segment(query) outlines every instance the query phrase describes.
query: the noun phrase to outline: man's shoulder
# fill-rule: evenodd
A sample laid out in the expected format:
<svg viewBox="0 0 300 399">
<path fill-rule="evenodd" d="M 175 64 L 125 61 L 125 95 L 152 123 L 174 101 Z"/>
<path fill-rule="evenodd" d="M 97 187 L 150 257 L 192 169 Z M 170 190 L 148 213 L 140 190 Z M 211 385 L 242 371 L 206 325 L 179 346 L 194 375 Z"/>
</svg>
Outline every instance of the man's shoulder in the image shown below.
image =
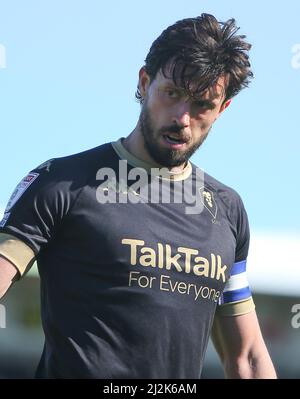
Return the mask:
<svg viewBox="0 0 300 399">
<path fill-rule="evenodd" d="M 104 157 L 106 158 L 112 155 L 113 149 L 110 143 L 106 143 L 96 147 L 73 154 L 68 155 L 61 157 L 53 158 L 46 161 L 41 164 L 34 169 L 41 170 L 46 169 L 49 171 L 56 166 L 72 166 L 80 168 L 84 166 L 88 166 L 98 162 L 100 164 Z"/>
<path fill-rule="evenodd" d="M 90 173 L 94 173 L 96 167 L 101 168 L 99 167 L 108 166 L 112 162 L 115 154 L 111 143 L 106 143 L 99 146 L 80 152 L 66 156 L 49 159 L 31 170 L 31 173 L 35 173 L 59 178 L 60 177 L 66 177 L 73 176 L 73 178 L 84 176 Z"/>
<path fill-rule="evenodd" d="M 111 143 L 106 143 L 99 146 L 77 153 L 61 157 L 49 159 L 31 170 L 19 184 L 17 188 L 19 190 L 31 186 L 31 191 L 43 195 L 50 196 L 56 193 L 61 193 L 71 191 L 75 191 L 85 186 L 90 180 L 95 179 L 98 170 L 104 167 L 114 167 L 118 159 L 112 147 Z"/>
<path fill-rule="evenodd" d="M 214 195 L 222 200 L 227 206 L 238 205 L 242 202 L 241 196 L 235 189 L 230 186 L 225 184 L 206 172 L 202 170 L 203 182 L 203 187 L 206 189 L 211 191 Z M 193 165 L 193 169 L 200 169 L 195 165 Z"/>
</svg>

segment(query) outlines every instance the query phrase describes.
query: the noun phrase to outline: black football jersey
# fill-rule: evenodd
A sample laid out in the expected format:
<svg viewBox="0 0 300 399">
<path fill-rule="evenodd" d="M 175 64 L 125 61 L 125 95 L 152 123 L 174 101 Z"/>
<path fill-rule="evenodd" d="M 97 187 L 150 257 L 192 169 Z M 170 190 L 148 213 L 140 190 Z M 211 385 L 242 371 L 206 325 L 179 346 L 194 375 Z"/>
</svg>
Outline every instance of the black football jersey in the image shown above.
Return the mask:
<svg viewBox="0 0 300 399">
<path fill-rule="evenodd" d="M 82 153 L 50 160 L 30 172 L 17 187 L 9 202 L 0 226 L 0 254 L 15 264 L 21 277 L 37 260 L 41 286 L 41 315 L 46 340 L 36 376 L 43 378 L 199 378 L 215 311 L 230 315 L 247 313 L 254 307 L 246 277 L 246 262 L 249 244 L 249 229 L 247 217 L 242 201 L 237 193 L 189 163 L 181 173 L 175 174 L 155 170 L 126 151 L 121 140 L 106 144 Z"/>
</svg>

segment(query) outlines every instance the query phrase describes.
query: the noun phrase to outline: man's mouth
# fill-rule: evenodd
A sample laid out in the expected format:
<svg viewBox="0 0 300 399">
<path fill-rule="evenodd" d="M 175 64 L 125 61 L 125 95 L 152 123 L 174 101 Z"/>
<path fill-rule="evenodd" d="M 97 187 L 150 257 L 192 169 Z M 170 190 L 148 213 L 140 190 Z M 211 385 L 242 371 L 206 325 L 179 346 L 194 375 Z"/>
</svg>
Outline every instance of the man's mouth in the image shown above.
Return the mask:
<svg viewBox="0 0 300 399">
<path fill-rule="evenodd" d="M 178 136 L 171 135 L 167 134 L 169 135 L 163 135 L 163 136 L 165 140 L 166 141 L 170 144 L 184 144 L 188 141 L 182 137 Z"/>
<path fill-rule="evenodd" d="M 171 134 L 165 134 L 162 136 L 165 144 L 169 149 L 175 150 L 179 150 L 183 148 L 187 142 L 188 140 L 185 138 L 179 135 Z"/>
</svg>

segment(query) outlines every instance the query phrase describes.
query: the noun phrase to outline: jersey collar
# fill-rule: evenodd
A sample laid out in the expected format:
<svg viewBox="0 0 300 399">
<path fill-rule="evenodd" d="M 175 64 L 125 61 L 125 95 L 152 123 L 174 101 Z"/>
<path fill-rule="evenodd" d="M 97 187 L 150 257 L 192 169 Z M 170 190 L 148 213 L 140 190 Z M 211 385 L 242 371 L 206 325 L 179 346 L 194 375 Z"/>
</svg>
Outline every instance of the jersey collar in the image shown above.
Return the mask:
<svg viewBox="0 0 300 399">
<path fill-rule="evenodd" d="M 153 169 L 158 167 L 137 158 L 132 154 L 126 150 L 122 143 L 124 139 L 123 137 L 116 141 L 111 143 L 115 151 L 120 158 L 126 160 L 131 166 L 145 169 L 149 173 L 153 173 Z M 168 171 L 159 177 L 170 180 L 178 181 L 187 179 L 192 173 L 192 164 L 188 161 L 186 166 L 181 172 L 177 173 L 173 173 Z M 166 169 L 164 167 L 164 172 Z"/>
</svg>

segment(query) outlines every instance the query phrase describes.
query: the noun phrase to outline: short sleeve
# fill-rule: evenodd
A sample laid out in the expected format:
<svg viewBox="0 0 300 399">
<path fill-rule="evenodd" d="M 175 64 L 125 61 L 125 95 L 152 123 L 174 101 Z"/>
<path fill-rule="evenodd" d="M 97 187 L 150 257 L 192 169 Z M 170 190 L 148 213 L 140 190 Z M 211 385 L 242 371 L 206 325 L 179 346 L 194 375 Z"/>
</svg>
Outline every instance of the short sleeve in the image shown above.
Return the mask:
<svg viewBox="0 0 300 399">
<path fill-rule="evenodd" d="M 250 239 L 250 231 L 248 217 L 243 203 L 240 197 L 238 197 L 237 212 L 237 234 L 236 241 L 235 262 L 243 261 L 247 258 L 249 249 Z"/>
<path fill-rule="evenodd" d="M 70 192 L 68 188 L 71 182 L 64 178 L 60 170 L 57 166 L 55 160 L 50 160 L 41 165 L 26 175 L 17 186 L 8 202 L 2 221 L 0 223 L 0 254 L 12 262 L 19 271 L 21 275 L 30 267 L 37 253 L 49 243 L 63 219 L 64 215 L 67 213 L 71 203 Z"/>
<path fill-rule="evenodd" d="M 238 195 L 237 204 L 235 209 L 236 231 L 236 240 L 235 261 L 231 269 L 230 276 L 226 284 L 223 292 L 221 296 L 217 310 L 221 315 L 228 316 L 235 316 L 245 314 L 253 311 L 255 307 L 247 278 L 247 259 L 250 241 L 250 233 L 248 217 L 241 198 Z"/>
</svg>

